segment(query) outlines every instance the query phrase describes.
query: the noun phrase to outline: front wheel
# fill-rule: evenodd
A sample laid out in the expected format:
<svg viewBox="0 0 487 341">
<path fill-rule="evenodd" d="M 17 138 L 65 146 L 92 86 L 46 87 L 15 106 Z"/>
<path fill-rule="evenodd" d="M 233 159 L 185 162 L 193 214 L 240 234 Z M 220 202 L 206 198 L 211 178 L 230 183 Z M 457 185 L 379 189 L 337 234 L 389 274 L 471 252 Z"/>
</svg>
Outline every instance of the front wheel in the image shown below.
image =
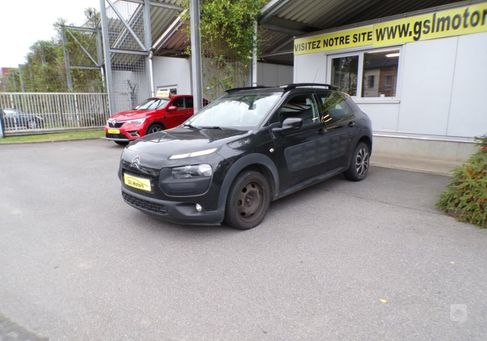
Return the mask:
<svg viewBox="0 0 487 341">
<path fill-rule="evenodd" d="M 164 130 L 164 126 L 160 124 L 156 123 L 150 125 L 146 132 L 146 135 L 158 132 L 162 130 Z"/>
<path fill-rule="evenodd" d="M 265 176 L 256 171 L 246 171 L 238 176 L 231 187 L 228 197 L 226 207 L 225 220 L 226 224 L 238 229 L 247 230 L 259 225 L 263 220 L 270 204 L 271 192 L 269 184 Z"/>
<path fill-rule="evenodd" d="M 349 168 L 344 174 L 347 179 L 354 181 L 360 181 L 364 179 L 367 175 L 369 167 L 370 161 L 370 149 L 368 145 L 361 141 L 356 147 L 352 156 L 351 162 Z"/>
</svg>

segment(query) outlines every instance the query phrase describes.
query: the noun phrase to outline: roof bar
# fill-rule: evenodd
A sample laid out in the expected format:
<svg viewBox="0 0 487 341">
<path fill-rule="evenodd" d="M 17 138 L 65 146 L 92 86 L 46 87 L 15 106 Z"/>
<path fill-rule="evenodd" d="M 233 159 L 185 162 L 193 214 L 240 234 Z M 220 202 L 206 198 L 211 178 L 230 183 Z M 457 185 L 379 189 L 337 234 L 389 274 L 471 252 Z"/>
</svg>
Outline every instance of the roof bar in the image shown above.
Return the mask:
<svg viewBox="0 0 487 341">
<path fill-rule="evenodd" d="M 293 83 L 291 84 L 287 84 L 280 87 L 287 91 L 290 90 L 294 89 L 298 87 L 325 87 L 331 90 L 338 90 L 338 88 L 337 87 L 330 84 L 314 83 Z"/>
<path fill-rule="evenodd" d="M 241 90 L 249 90 L 256 89 L 269 88 L 269 86 L 259 86 L 260 85 L 256 86 L 246 87 L 233 88 L 225 90 L 226 93 L 230 93 Z"/>
<path fill-rule="evenodd" d="M 335 86 L 329 84 L 313 83 L 291 83 L 293 84 L 288 84 L 280 86 L 279 88 L 285 91 L 287 91 L 300 87 L 317 87 L 326 88 L 330 90 L 337 90 L 339 89 Z M 274 88 L 276 87 L 264 86 L 254 86 L 250 87 L 245 87 L 233 88 L 225 90 L 226 93 L 230 93 L 242 90 L 262 89 L 269 88 Z"/>
</svg>

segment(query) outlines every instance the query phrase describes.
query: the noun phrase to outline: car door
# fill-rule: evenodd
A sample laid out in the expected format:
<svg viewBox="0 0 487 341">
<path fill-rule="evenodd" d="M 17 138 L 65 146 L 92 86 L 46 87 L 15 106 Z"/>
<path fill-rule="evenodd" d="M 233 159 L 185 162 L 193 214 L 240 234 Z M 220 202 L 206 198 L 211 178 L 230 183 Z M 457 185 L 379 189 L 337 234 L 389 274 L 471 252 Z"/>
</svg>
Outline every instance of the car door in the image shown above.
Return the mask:
<svg viewBox="0 0 487 341">
<path fill-rule="evenodd" d="M 171 106 L 175 106 L 176 110 L 170 113 L 170 115 L 175 126 L 182 124 L 187 118 L 189 109 L 187 107 L 186 109 L 185 98 L 183 97 L 178 97 L 172 101 Z"/>
<path fill-rule="evenodd" d="M 319 168 L 321 161 L 318 153 L 321 140 L 323 136 L 323 126 L 320 122 L 318 107 L 315 99 L 312 93 L 298 93 L 290 96 L 275 113 L 271 122 L 275 124 L 277 122 L 282 123 L 286 118 L 293 117 L 297 117 L 303 119 L 303 124 L 301 128 L 279 132 L 274 132 L 273 135 L 275 150 L 275 160 L 280 171 L 280 182 L 283 190 L 315 176 L 320 172 Z"/>
<path fill-rule="evenodd" d="M 352 147 L 351 145 L 354 132 L 356 128 L 355 116 L 352 109 L 348 104 L 343 94 L 336 91 L 320 91 L 316 93 L 320 114 L 320 119 L 325 129 L 323 136 L 324 145 L 321 150 L 328 169 L 334 169 L 343 168 L 347 166 Z"/>
<path fill-rule="evenodd" d="M 192 96 L 188 96 L 186 97 L 185 98 L 185 106 L 187 110 L 186 115 L 185 121 L 186 120 L 191 117 L 194 113 L 193 101 L 193 97 Z"/>
</svg>

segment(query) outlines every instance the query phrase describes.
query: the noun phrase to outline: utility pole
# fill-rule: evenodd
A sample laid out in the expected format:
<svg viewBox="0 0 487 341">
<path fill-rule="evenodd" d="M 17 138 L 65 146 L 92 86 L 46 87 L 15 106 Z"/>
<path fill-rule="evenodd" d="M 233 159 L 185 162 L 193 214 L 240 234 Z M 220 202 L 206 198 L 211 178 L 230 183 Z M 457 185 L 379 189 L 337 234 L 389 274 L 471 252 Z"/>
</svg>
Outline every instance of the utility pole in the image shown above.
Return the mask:
<svg viewBox="0 0 487 341">
<path fill-rule="evenodd" d="M 150 0 L 144 0 L 143 16 L 144 22 L 144 43 L 146 50 L 148 54 L 146 58 L 146 73 L 149 75 L 150 93 L 151 98 L 155 95 L 155 91 L 153 71 L 153 62 L 152 57 L 153 59 L 152 42 L 151 24 L 150 5 Z"/>
<path fill-rule="evenodd" d="M 69 52 L 67 46 L 67 42 L 65 32 L 65 25 L 61 26 L 61 34 L 63 46 L 64 61 L 65 65 L 67 87 L 69 92 L 73 92 L 73 86 L 71 72 L 71 67 L 70 63 Z"/>
<path fill-rule="evenodd" d="M 254 23 L 253 43 L 252 58 L 252 68 L 251 66 L 252 73 L 251 75 L 252 79 L 251 86 L 257 86 L 258 84 L 258 79 L 257 81 L 258 76 L 257 69 L 258 64 L 257 57 L 257 40 L 258 28 L 258 24 L 257 19 Z"/>
<path fill-rule="evenodd" d="M 192 91 L 194 107 L 194 113 L 197 113 L 202 107 L 202 68 L 201 57 L 200 26 L 200 15 L 199 0 L 190 0 L 190 22 L 191 44 L 191 73 Z"/>
<path fill-rule="evenodd" d="M 100 0 L 100 10 L 102 33 L 103 46 L 104 62 L 104 72 L 106 84 L 106 90 L 108 95 L 109 109 L 110 115 L 115 110 L 114 105 L 113 91 L 112 84 L 112 76 L 111 53 L 110 40 L 108 26 L 108 19 L 106 13 L 105 0 Z"/>
</svg>

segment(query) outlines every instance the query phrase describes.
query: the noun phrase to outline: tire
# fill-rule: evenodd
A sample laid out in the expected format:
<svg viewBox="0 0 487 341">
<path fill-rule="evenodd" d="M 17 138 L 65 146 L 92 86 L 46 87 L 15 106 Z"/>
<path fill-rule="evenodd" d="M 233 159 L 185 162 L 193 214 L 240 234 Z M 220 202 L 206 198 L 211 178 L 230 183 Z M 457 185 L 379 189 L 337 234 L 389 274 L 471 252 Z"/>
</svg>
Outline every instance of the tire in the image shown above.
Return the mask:
<svg viewBox="0 0 487 341">
<path fill-rule="evenodd" d="M 162 124 L 156 123 L 152 123 L 148 128 L 146 132 L 146 135 L 154 133 L 165 129 L 165 128 Z"/>
<path fill-rule="evenodd" d="M 352 156 L 349 169 L 344 173 L 345 177 L 349 180 L 354 181 L 360 181 L 366 178 L 369 169 L 370 163 L 370 149 L 366 143 L 360 142 L 356 147 Z"/>
<path fill-rule="evenodd" d="M 245 171 L 238 176 L 234 181 L 229 192 L 226 205 L 225 220 L 226 224 L 237 229 L 245 230 L 253 228 L 260 224 L 263 220 L 266 214 L 270 204 L 271 194 L 270 186 L 265 176 L 256 171 Z"/>
<path fill-rule="evenodd" d="M 117 145 L 124 146 L 125 146 L 130 142 L 120 141 L 114 141 Z"/>
</svg>

